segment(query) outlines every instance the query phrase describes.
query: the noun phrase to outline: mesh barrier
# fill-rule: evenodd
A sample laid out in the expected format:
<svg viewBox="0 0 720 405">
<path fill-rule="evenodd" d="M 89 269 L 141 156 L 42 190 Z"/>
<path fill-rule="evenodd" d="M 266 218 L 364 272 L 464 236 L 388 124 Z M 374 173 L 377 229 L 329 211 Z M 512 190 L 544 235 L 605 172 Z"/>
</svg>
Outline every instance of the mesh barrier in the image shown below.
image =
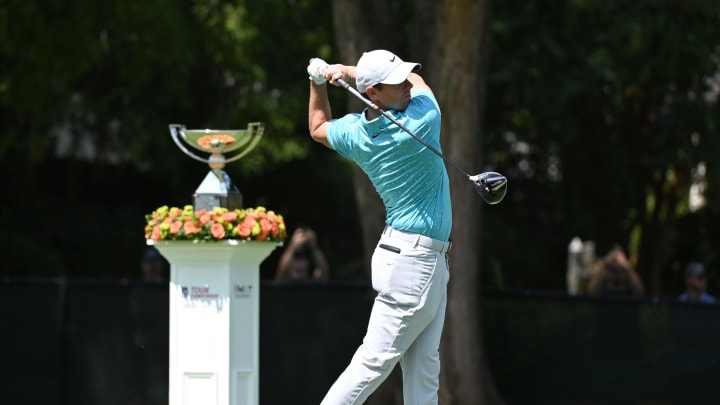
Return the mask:
<svg viewBox="0 0 720 405">
<path fill-rule="evenodd" d="M 167 286 L 123 282 L 42 280 L 28 281 L 0 280 L 0 317 L 5 323 L 0 338 L 0 354 L 4 362 L 0 372 L 0 404 L 145 405 L 168 404 L 169 299 Z M 260 349 L 260 395 L 262 404 L 318 404 L 329 386 L 346 365 L 364 334 L 372 297 L 366 284 L 298 285 L 282 285 L 269 282 L 261 286 Z"/>
<path fill-rule="evenodd" d="M 604 300 L 525 292 L 483 291 L 482 313 L 488 359 L 497 387 L 508 404 L 656 404 L 719 403 L 713 383 L 720 375 L 720 305 L 685 305 L 670 301 L 644 300 Z M 0 370 L 0 404 L 42 404 L 103 405 L 167 404 L 168 374 L 168 287 L 115 281 L 0 280 L 0 316 L 4 323 L 0 343 L 3 366 Z M 352 356 L 364 333 L 373 295 L 366 284 L 286 285 L 265 282 L 261 285 L 260 356 L 260 404 L 317 404 Z"/>
<path fill-rule="evenodd" d="M 513 292 L 485 292 L 482 299 L 487 355 L 499 390 L 509 404 L 705 404 L 720 403 L 720 399 L 713 384 L 720 375 L 720 305 L 691 305 L 672 301 L 575 298 L 567 296 Z"/>
<path fill-rule="evenodd" d="M 66 358 L 63 348 L 65 340 L 62 327 L 64 310 L 62 306 L 63 298 L 58 284 L 17 283 L 9 285 L 0 284 L 0 319 L 2 323 L 0 330 L 0 358 L 2 362 L 0 369 L 0 404 L 53 404 L 63 397 L 65 384 L 63 376 Z"/>
<path fill-rule="evenodd" d="M 366 328 L 373 297 L 365 284 L 311 285 L 279 285 L 265 284 L 261 287 L 260 350 L 260 395 L 262 404 L 319 404 L 327 390 L 346 366 L 356 349 L 361 344 Z"/>
<path fill-rule="evenodd" d="M 67 288 L 67 335 L 65 347 L 67 354 L 66 376 L 68 404 L 156 404 L 167 403 L 168 391 L 168 361 L 169 300 L 167 285 L 141 285 L 133 286 L 90 284 L 75 284 Z"/>
</svg>

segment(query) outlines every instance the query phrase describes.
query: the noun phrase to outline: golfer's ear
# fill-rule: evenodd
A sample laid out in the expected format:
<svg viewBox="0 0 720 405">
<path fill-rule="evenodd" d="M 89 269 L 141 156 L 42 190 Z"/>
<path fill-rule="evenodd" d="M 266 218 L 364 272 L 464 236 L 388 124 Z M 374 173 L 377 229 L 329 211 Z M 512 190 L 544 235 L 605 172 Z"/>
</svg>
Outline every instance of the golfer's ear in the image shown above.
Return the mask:
<svg viewBox="0 0 720 405">
<path fill-rule="evenodd" d="M 374 102 L 377 95 L 378 90 L 375 88 L 371 86 L 366 89 L 366 93 L 369 99 L 373 101 Z"/>
</svg>

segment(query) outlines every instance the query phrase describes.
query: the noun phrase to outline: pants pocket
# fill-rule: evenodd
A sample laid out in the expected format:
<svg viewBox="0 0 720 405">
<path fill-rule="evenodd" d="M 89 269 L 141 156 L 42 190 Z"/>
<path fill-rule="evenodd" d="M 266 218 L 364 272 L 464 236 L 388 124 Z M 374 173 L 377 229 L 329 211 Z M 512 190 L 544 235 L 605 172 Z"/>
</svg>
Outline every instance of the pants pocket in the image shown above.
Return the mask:
<svg viewBox="0 0 720 405">
<path fill-rule="evenodd" d="M 437 254 L 426 254 L 419 256 L 408 256 L 377 247 L 372 258 L 372 286 L 378 293 L 378 297 L 390 303 L 402 305 L 418 305 L 427 288 L 435 268 L 435 263 L 437 259 Z"/>
</svg>

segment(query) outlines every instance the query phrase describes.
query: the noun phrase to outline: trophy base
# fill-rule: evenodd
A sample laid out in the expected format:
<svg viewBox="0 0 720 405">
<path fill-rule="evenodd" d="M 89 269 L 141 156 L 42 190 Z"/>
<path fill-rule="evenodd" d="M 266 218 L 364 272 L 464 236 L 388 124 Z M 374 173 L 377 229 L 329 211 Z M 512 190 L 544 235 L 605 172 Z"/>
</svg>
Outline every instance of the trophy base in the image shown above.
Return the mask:
<svg viewBox="0 0 720 405">
<path fill-rule="evenodd" d="M 195 211 L 205 210 L 210 211 L 217 207 L 222 207 L 231 210 L 243 208 L 243 199 L 241 194 L 237 188 L 231 181 L 229 177 L 223 170 L 216 172 L 211 170 L 193 195 L 193 204 Z"/>
<path fill-rule="evenodd" d="M 198 211 L 202 210 L 211 211 L 216 207 L 223 207 L 229 210 L 239 209 L 243 209 L 242 200 L 242 196 L 239 192 L 234 195 L 222 196 L 217 195 L 197 194 L 193 194 L 193 202 L 194 210 Z"/>
</svg>

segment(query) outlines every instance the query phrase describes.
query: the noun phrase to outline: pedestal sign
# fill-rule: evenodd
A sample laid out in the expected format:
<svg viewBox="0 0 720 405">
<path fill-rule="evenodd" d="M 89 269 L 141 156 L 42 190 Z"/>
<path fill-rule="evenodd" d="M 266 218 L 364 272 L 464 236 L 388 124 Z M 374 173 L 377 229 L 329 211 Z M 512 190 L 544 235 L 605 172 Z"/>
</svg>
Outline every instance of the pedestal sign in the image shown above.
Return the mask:
<svg viewBox="0 0 720 405">
<path fill-rule="evenodd" d="M 160 235 L 170 229 L 170 224 L 156 225 L 153 229 L 153 237 L 146 242 L 155 246 L 171 263 L 170 292 L 169 404 L 174 405 L 253 405 L 259 402 L 259 265 L 281 242 L 224 239 L 195 243 L 191 240 L 163 240 Z M 189 157 L 208 164 L 211 170 L 193 196 L 195 211 L 211 212 L 217 207 L 233 210 L 242 209 L 242 196 L 223 169 L 227 163 L 238 159 L 250 152 L 257 144 L 264 132 L 263 123 L 249 123 L 247 130 L 189 130 L 180 124 L 169 124 L 171 136 L 178 147 Z M 197 229 L 194 223 L 182 231 L 190 235 Z M 170 231 L 177 235 L 181 230 L 177 227 Z M 199 156 L 196 152 L 208 153 L 208 157 Z M 226 159 L 224 153 L 235 153 Z M 224 220 L 220 219 L 215 225 L 222 224 Z"/>
<path fill-rule="evenodd" d="M 219 404 L 250 405 L 259 403 L 259 264 L 281 243 L 277 242 L 243 241 L 227 240 L 204 243 L 194 243 L 190 241 L 158 241 L 148 240 L 148 245 L 154 245 L 171 263 L 170 296 L 170 347 L 169 404 L 174 405 L 214 405 Z"/>
</svg>

